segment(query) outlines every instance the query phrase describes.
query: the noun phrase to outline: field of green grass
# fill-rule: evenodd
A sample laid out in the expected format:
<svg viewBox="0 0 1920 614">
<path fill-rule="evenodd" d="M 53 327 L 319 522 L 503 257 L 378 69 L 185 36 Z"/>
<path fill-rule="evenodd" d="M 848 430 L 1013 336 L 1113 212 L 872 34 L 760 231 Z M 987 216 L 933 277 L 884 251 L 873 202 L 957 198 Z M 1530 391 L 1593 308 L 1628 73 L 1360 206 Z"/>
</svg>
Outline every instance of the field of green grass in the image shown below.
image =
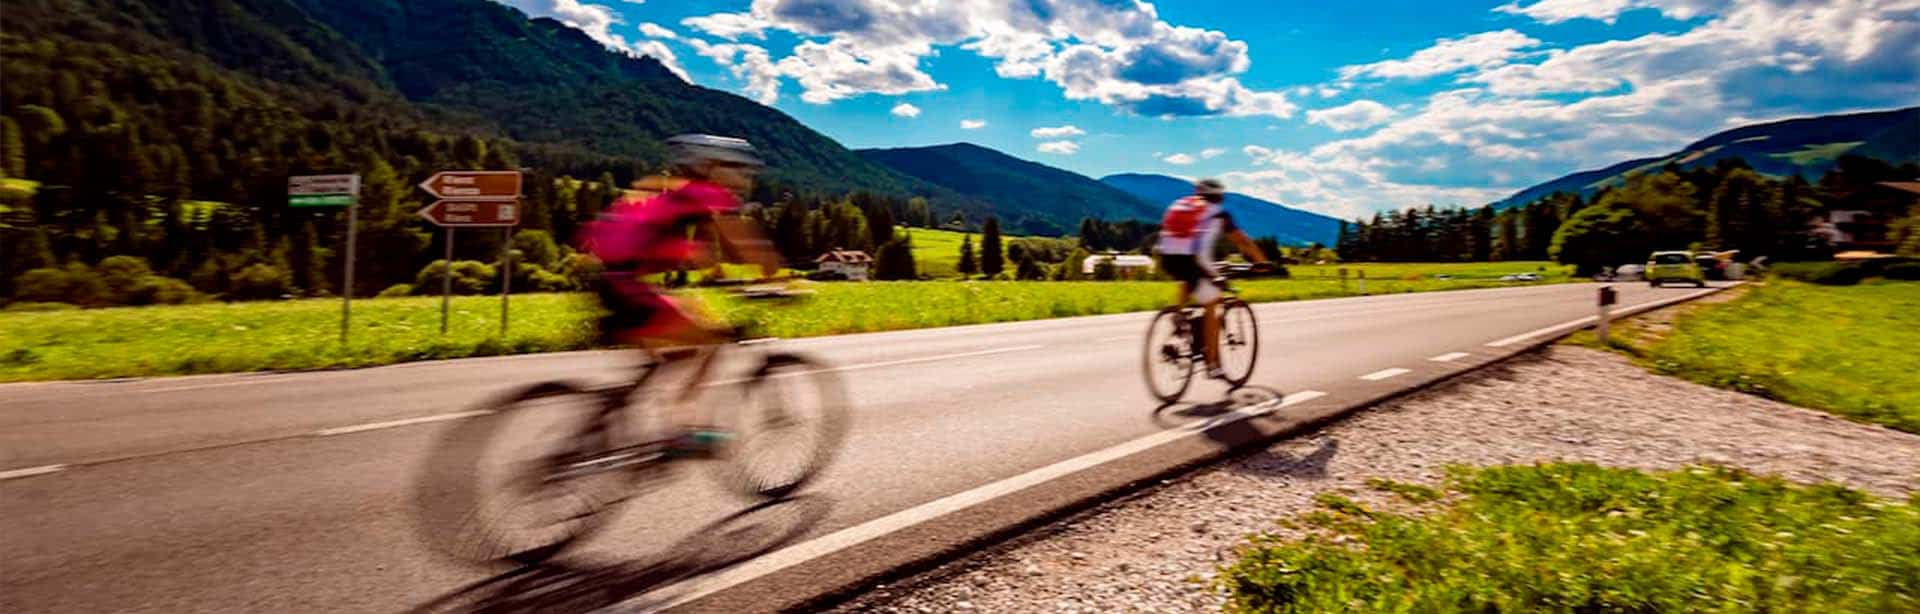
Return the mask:
<svg viewBox="0 0 1920 614">
<path fill-rule="evenodd" d="M 1260 536 L 1214 581 L 1229 592 L 1228 612 L 1920 612 L 1920 495 L 1892 502 L 1838 486 L 1799 486 L 1711 466 L 1654 474 L 1574 463 L 1475 469 L 1452 467 L 1444 490 L 1375 480 L 1370 486 L 1397 495 L 1401 502 L 1372 509 L 1330 492 L 1317 499 L 1325 509 L 1287 523 L 1308 533 L 1304 540 Z"/>
<path fill-rule="evenodd" d="M 1920 282 L 1874 281 L 1855 286 L 1823 286 L 1775 279 L 1733 301 L 1690 307 L 1676 319 L 1671 328 L 1652 331 L 1636 327 L 1631 320 L 1610 341 L 1613 348 L 1625 351 L 1652 369 L 1705 384 L 1742 391 L 1920 434 L 1920 350 Z M 1590 335 L 1580 335 L 1573 342 L 1592 344 Z"/>
<path fill-rule="evenodd" d="M 439 334 L 439 298 L 419 297 L 358 300 L 354 304 L 352 342 L 344 347 L 338 343 L 339 303 L 334 299 L 32 312 L 0 312 L 0 381 L 79 379 L 268 370 L 369 366 L 408 361 L 590 348 L 590 324 L 595 308 L 589 296 L 574 294 L 514 295 L 510 334 L 498 336 L 499 297 L 455 297 L 450 335 Z M 714 290 L 692 291 L 723 318 L 755 320 L 766 335 L 798 337 L 1143 311 L 1159 308 L 1172 299 L 1172 288 L 1167 282 L 927 282 L 811 283 L 816 298 L 793 307 L 775 309 L 735 301 Z M 1357 283 L 1343 289 L 1337 280 L 1249 280 L 1238 285 L 1244 299 L 1261 302 L 1349 296 L 1358 292 Z M 1483 280 L 1369 281 L 1367 291 L 1376 294 L 1506 286 L 1513 284 Z"/>
</svg>

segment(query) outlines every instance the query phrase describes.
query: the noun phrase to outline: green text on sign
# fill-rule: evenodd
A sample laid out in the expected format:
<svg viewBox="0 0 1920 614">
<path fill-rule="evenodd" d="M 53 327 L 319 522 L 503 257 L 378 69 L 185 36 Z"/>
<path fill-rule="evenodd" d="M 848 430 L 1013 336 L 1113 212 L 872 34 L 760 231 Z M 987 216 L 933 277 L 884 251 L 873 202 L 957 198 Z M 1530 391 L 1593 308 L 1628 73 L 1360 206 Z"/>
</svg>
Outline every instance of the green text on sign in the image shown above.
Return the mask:
<svg viewBox="0 0 1920 614">
<path fill-rule="evenodd" d="M 353 195 L 345 194 L 329 194 L 325 195 L 295 195 L 289 197 L 289 204 L 293 207 L 338 207 L 351 205 L 354 200 Z"/>
</svg>

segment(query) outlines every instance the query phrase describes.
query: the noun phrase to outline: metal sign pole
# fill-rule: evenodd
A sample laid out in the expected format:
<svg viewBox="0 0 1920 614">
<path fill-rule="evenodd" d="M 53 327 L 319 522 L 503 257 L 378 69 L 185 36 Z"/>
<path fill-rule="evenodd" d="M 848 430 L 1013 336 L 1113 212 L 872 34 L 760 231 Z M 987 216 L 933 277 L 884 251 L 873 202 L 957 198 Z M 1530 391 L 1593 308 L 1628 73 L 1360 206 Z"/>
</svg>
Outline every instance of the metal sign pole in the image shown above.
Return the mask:
<svg viewBox="0 0 1920 614">
<path fill-rule="evenodd" d="M 504 339 L 508 330 L 509 304 L 514 265 L 512 256 L 511 235 L 511 227 L 502 229 L 502 251 L 501 256 L 502 266 L 501 325 L 500 335 Z"/>
<path fill-rule="evenodd" d="M 341 322 L 341 345 L 347 344 L 349 339 L 351 302 L 355 286 L 355 266 L 357 250 L 357 197 L 356 201 L 348 206 L 346 254 L 344 261 L 345 270 L 343 277 L 343 308 Z"/>
<path fill-rule="evenodd" d="M 448 323 L 453 270 L 453 247 L 455 232 L 455 228 L 447 227 L 445 237 L 445 255 L 443 271 L 443 293 L 441 334 L 445 335 L 448 331 Z"/>
</svg>

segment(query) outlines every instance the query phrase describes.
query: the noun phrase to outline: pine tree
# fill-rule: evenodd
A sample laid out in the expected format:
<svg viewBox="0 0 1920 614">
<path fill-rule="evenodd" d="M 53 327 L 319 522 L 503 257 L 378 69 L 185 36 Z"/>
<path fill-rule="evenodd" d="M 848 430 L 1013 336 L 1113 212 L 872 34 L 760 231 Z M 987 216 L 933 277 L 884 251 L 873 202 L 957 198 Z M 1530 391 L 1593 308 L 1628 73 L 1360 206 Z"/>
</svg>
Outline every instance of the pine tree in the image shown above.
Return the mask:
<svg viewBox="0 0 1920 614">
<path fill-rule="evenodd" d="M 917 278 L 917 268 L 912 252 L 911 236 L 910 233 L 888 242 L 881 247 L 876 262 L 875 278 L 882 280 L 911 280 Z"/>
<path fill-rule="evenodd" d="M 1005 263 L 999 224 L 996 217 L 989 216 L 983 226 L 983 237 L 980 256 L 981 272 L 990 278 L 1003 272 Z"/>
<path fill-rule="evenodd" d="M 26 177 L 26 156 L 24 143 L 19 124 L 10 117 L 0 116 L 0 177 Z"/>
<path fill-rule="evenodd" d="M 970 234 L 963 235 L 963 241 L 960 247 L 960 252 L 958 266 L 958 272 L 964 277 L 969 277 L 979 272 L 975 257 Z"/>
</svg>

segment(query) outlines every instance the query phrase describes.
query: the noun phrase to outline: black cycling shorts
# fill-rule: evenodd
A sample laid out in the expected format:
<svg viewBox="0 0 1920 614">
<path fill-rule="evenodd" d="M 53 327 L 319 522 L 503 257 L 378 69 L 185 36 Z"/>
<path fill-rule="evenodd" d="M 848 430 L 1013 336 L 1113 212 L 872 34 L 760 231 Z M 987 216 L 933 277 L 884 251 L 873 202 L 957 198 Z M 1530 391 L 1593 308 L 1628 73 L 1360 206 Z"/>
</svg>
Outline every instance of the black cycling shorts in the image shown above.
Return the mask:
<svg viewBox="0 0 1920 614">
<path fill-rule="evenodd" d="M 1199 281 L 1209 277 L 1199 264 L 1196 257 L 1192 255 L 1170 254 L 1162 254 L 1160 258 L 1160 264 L 1162 268 L 1169 276 L 1190 286 Z"/>
</svg>

